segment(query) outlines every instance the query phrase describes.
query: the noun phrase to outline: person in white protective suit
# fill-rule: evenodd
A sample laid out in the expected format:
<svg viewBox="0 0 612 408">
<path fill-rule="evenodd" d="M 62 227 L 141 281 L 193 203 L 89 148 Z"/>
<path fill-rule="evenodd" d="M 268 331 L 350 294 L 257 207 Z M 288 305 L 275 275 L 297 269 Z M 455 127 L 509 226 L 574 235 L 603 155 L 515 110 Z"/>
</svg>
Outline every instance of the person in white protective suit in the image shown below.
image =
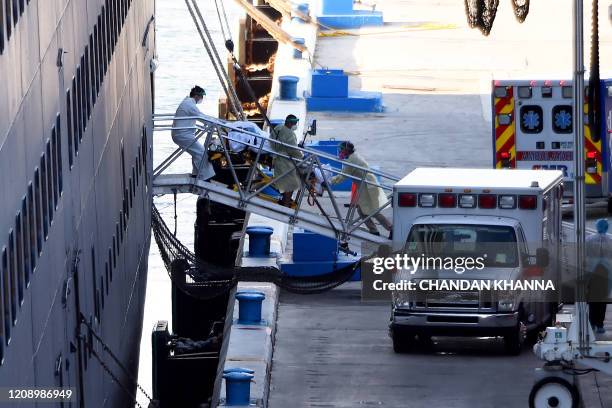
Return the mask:
<svg viewBox="0 0 612 408">
<path fill-rule="evenodd" d="M 597 234 L 589 235 L 586 239 L 586 254 L 587 270 L 590 274 L 588 281 L 589 320 L 595 332 L 601 334 L 605 333 L 604 324 L 607 306 L 610 297 L 612 267 L 612 238 L 607 234 L 609 226 L 607 219 L 599 219 L 596 223 Z"/>
<path fill-rule="evenodd" d="M 207 180 L 215 176 L 215 171 L 207 156 L 207 146 L 205 146 L 198 140 L 196 140 L 196 131 L 195 126 L 197 117 L 206 117 L 199 109 L 196 105 L 201 103 L 205 95 L 204 89 L 196 85 L 190 92 L 189 96 L 184 99 L 176 110 L 175 117 L 173 123 L 172 138 L 175 143 L 187 151 L 192 157 L 192 177 L 197 177 L 198 179 Z"/>
<path fill-rule="evenodd" d="M 354 167 L 345 165 L 342 169 L 342 174 L 336 175 L 330 180 L 330 184 L 337 184 L 342 182 L 346 178 L 345 174 L 352 176 L 358 179 L 363 179 L 367 182 L 354 181 L 357 185 L 357 210 L 360 217 L 364 219 L 370 216 L 365 223 L 370 233 L 376 235 L 380 235 L 376 226 L 372 219 L 376 219 L 389 233 L 390 240 L 392 236 L 392 225 L 388 219 L 377 210 L 387 203 L 387 199 L 374 174 Z M 359 154 L 355 152 L 355 146 L 350 142 L 342 142 L 339 147 L 339 158 L 347 163 L 364 168 L 369 168 L 368 164 Z"/>
<path fill-rule="evenodd" d="M 252 135 L 243 133 L 238 131 L 233 130 L 228 133 L 229 142 L 229 146 L 232 152 L 237 153 L 241 152 L 247 149 L 256 153 L 260 146 L 262 139 Z M 240 129 L 268 138 L 269 134 L 258 127 L 255 123 L 247 121 L 237 121 L 230 124 Z M 262 152 L 265 155 L 270 149 L 268 140 L 264 140 L 264 144 Z"/>
</svg>

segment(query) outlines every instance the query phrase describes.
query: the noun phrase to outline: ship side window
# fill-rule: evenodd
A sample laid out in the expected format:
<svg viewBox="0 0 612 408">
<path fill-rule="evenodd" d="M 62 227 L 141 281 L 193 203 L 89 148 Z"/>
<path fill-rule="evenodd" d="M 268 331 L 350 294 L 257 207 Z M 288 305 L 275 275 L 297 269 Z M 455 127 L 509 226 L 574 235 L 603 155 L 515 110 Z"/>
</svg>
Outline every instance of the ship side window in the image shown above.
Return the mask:
<svg viewBox="0 0 612 408">
<path fill-rule="evenodd" d="M 20 302 L 22 302 L 24 297 L 25 277 L 24 262 L 24 250 L 23 227 L 23 222 L 22 213 L 20 212 L 16 215 L 15 222 L 15 254 L 16 260 L 15 267 L 18 280 L 17 279 L 18 284 L 19 296 Z"/>
<path fill-rule="evenodd" d="M 98 16 L 100 52 L 101 53 L 100 66 L 100 79 L 101 85 L 104 80 L 104 76 L 106 72 L 107 58 L 106 41 L 106 28 L 105 7 L 106 6 L 102 5 L 101 11 Z"/>
<path fill-rule="evenodd" d="M 108 297 L 109 291 L 109 274 L 110 266 L 109 268 L 109 264 L 108 260 L 105 264 L 105 278 L 106 284 L 105 286 L 106 292 L 105 292 Z"/>
<path fill-rule="evenodd" d="M 145 183 L 148 187 L 149 182 L 148 179 L 148 156 L 147 158 L 148 152 L 148 138 L 146 129 L 143 125 L 143 156 L 143 161 L 145 177 Z"/>
<path fill-rule="evenodd" d="M 95 83 L 94 104 L 99 94 L 100 82 L 100 72 L 101 60 L 100 55 L 99 32 L 99 26 L 97 22 L 94 28 L 94 32 L 93 37 L 94 47 L 93 47 L 95 59 L 95 64 L 93 64 L 93 78 L 95 78 Z M 98 19 L 99 22 L 99 16 Z"/>
<path fill-rule="evenodd" d="M 67 131 L 68 151 L 69 165 L 69 169 L 72 169 L 74 160 L 73 153 L 73 141 L 72 136 L 73 138 L 72 117 L 72 96 L 69 88 L 66 92 L 66 98 L 67 120 Z"/>
<path fill-rule="evenodd" d="M 115 11 L 115 7 L 114 0 L 110 0 L 108 1 L 109 13 L 110 22 L 109 20 L 109 26 L 111 33 L 110 45 L 113 52 L 114 54 L 114 46 L 116 38 L 116 26 Z"/>
<path fill-rule="evenodd" d="M 74 153 L 77 157 L 79 148 L 78 139 L 79 126 L 78 109 L 78 96 L 77 98 L 78 91 L 76 83 L 76 77 L 73 77 L 72 82 L 72 119 L 74 147 Z"/>
<path fill-rule="evenodd" d="M 11 311 L 11 307 L 10 276 L 8 266 L 8 258 L 7 249 L 5 245 L 2 251 L 2 262 L 1 262 L 3 298 L 4 320 L 5 345 L 8 345 L 11 335 L 11 324 L 12 320 Z"/>
<path fill-rule="evenodd" d="M 53 142 L 54 148 L 54 154 L 56 158 L 57 168 L 57 189 L 58 195 L 56 203 L 56 208 L 59 200 L 63 193 L 63 169 L 62 150 L 62 146 L 61 142 L 62 138 L 61 125 L 61 117 L 59 113 L 56 117 L 55 137 L 55 141 Z"/>
<path fill-rule="evenodd" d="M 83 64 L 84 74 L 83 78 L 84 80 L 84 87 L 83 94 L 85 99 L 84 110 L 86 111 L 85 129 L 87 126 L 87 122 L 91 115 L 91 94 L 90 69 L 89 48 L 88 44 L 85 48 L 83 56 L 84 66 Z"/>
<path fill-rule="evenodd" d="M 87 68 L 85 64 L 85 57 L 86 56 L 82 55 L 80 60 L 81 74 L 79 80 L 80 96 L 79 94 L 80 106 L 80 112 L 79 114 L 81 118 L 81 132 L 79 137 L 79 141 L 81 141 L 84 133 L 87 126 L 87 109 L 86 76 Z"/>
<path fill-rule="evenodd" d="M 83 112 L 82 108 L 83 104 L 82 87 L 82 74 L 81 65 L 77 66 L 76 83 L 76 88 L 75 90 L 77 102 L 76 110 L 75 110 L 78 120 L 77 124 L 77 128 L 78 139 L 75 144 L 75 146 L 79 146 L 78 145 L 82 139 L 83 127 Z M 78 151 L 78 147 L 76 147 L 77 152 Z"/>
<path fill-rule="evenodd" d="M 13 24 L 15 27 L 19 19 L 19 7 L 18 0 L 12 0 L 13 4 Z"/>
<path fill-rule="evenodd" d="M 123 239 L 122 230 L 119 224 L 119 222 L 116 222 L 116 227 L 117 247 L 117 256 L 121 255 L 120 254 L 121 248 L 120 244 L 122 243 Z M 122 219 L 122 215 L 120 211 L 119 215 L 120 219 Z"/>
<path fill-rule="evenodd" d="M 10 40 L 12 32 L 12 15 L 11 11 L 12 7 L 11 0 L 5 0 L 6 9 L 5 10 L 5 17 L 7 33 L 7 41 Z"/>
<path fill-rule="evenodd" d="M 12 228 L 9 232 L 8 253 L 8 267 L 10 278 L 11 306 L 12 317 L 13 319 L 12 321 L 13 327 L 16 323 L 17 306 L 18 302 L 17 295 L 16 268 L 16 264 L 15 260 L 16 258 L 15 253 L 14 232 Z"/>
<path fill-rule="evenodd" d="M 113 269 L 116 269 L 117 265 L 117 240 L 116 236 L 113 236 L 112 256 L 113 260 Z"/>
<path fill-rule="evenodd" d="M 47 176 L 47 199 L 50 224 L 51 224 L 54 218 L 54 199 L 55 193 L 54 191 L 55 175 L 53 171 L 53 162 L 51 154 L 51 147 L 50 140 L 47 140 L 46 147 L 46 162 L 47 170 L 46 168 Z"/>
<path fill-rule="evenodd" d="M 108 261 L 107 261 L 109 266 L 110 278 L 110 279 L 112 283 L 113 275 L 113 271 L 112 254 L 112 249 L 113 248 L 109 247 L 108 252 Z"/>
<path fill-rule="evenodd" d="M 4 7 L 1 1 L 1 0 L 0 1 L 0 55 L 3 53 L 4 49 Z"/>
<path fill-rule="evenodd" d="M 92 279 L 93 288 L 94 310 L 94 315 L 98 323 L 100 320 L 100 308 L 99 304 L 100 302 L 99 297 L 100 299 L 100 294 L 97 287 L 96 262 L 95 255 L 95 249 L 92 245 L 91 252 L 91 257 Z"/>
<path fill-rule="evenodd" d="M 100 293 L 101 309 L 103 310 L 105 306 L 104 286 L 104 281 L 103 276 L 99 276 L 99 286 L 100 288 L 99 293 Z"/>
<path fill-rule="evenodd" d="M 136 185 L 139 186 L 140 176 L 142 170 L 141 161 L 141 155 L 140 150 L 139 148 L 136 161 L 136 165 L 137 169 L 136 174 Z"/>
<path fill-rule="evenodd" d="M 134 165 L 132 167 L 132 176 L 130 180 L 130 184 L 132 189 L 132 196 L 131 194 L 132 199 L 130 202 L 130 209 L 133 205 L 133 198 L 135 197 L 136 189 L 135 183 L 136 175 L 136 169 Z"/>
<path fill-rule="evenodd" d="M 105 13 L 105 23 L 106 39 L 107 55 L 105 69 L 105 74 L 111 59 L 112 55 L 112 48 L 111 44 L 112 40 L 111 12 L 110 4 L 107 2 Z"/>
<path fill-rule="evenodd" d="M 96 55 L 94 47 L 94 34 L 90 34 L 89 39 L 89 66 L 90 88 L 89 92 L 91 93 L 91 97 L 92 111 L 97 99 L 96 82 L 96 65 L 97 67 Z"/>
<path fill-rule="evenodd" d="M 44 238 L 45 242 L 48 238 L 49 226 L 49 215 L 48 208 L 49 208 L 47 200 L 48 196 L 47 187 L 47 167 L 45 157 L 43 153 L 40 159 L 40 176 L 41 178 L 40 183 L 41 187 L 40 191 L 43 219 L 43 226 Z"/>
<path fill-rule="evenodd" d="M 37 255 L 37 226 L 36 207 L 34 195 L 33 190 L 33 185 L 31 181 L 28 186 L 27 200 L 28 202 L 28 216 L 29 222 L 28 222 L 30 230 L 29 232 L 30 242 L 30 268 L 33 273 L 36 267 Z"/>
<path fill-rule="evenodd" d="M 123 241 L 124 235 L 123 237 L 124 228 L 125 224 L 124 223 L 123 213 L 124 212 L 120 211 L 119 216 L 119 220 L 117 232 L 119 235 L 119 239 L 121 244 Z"/>
<path fill-rule="evenodd" d="M 24 268 L 24 279 L 25 287 L 28 287 L 30 281 L 31 267 L 31 257 L 32 251 L 30 246 L 31 246 L 30 234 L 31 228 L 29 224 L 30 222 L 29 210 L 27 200 L 27 196 L 22 197 L 22 208 L 21 212 L 22 216 L 22 233 Z"/>
<path fill-rule="evenodd" d="M 37 247 L 39 256 L 42 252 L 43 227 L 42 212 L 41 191 L 40 174 L 38 167 L 35 171 L 34 194 L 36 211 Z"/>
<path fill-rule="evenodd" d="M 114 6 L 115 31 L 115 40 L 114 42 L 116 47 L 119 37 L 120 31 L 120 7 L 119 0 L 113 0 Z"/>
</svg>

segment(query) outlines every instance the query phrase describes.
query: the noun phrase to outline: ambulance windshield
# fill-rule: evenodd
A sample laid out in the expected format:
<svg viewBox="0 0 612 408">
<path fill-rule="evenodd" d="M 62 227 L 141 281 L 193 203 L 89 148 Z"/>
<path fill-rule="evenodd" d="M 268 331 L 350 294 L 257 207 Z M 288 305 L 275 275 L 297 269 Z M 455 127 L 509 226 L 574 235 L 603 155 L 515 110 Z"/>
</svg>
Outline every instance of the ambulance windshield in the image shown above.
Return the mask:
<svg viewBox="0 0 612 408">
<path fill-rule="evenodd" d="M 408 256 L 446 257 L 457 258 L 462 257 L 475 259 L 480 257 L 484 259 L 484 265 L 488 267 L 517 267 L 519 262 L 515 229 L 509 226 L 457 224 L 417 224 L 412 227 L 406 243 L 405 251 Z"/>
</svg>

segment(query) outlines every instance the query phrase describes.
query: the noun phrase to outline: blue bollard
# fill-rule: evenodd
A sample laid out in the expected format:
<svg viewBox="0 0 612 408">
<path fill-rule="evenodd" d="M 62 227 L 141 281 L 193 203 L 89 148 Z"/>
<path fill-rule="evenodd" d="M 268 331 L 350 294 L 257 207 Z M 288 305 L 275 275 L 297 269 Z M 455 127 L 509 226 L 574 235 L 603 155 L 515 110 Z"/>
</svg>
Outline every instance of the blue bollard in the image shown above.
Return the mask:
<svg viewBox="0 0 612 408">
<path fill-rule="evenodd" d="M 226 374 L 234 372 L 243 372 L 249 374 L 254 374 L 254 370 L 247 368 L 237 367 L 234 367 L 230 368 L 224 369 L 223 374 Z"/>
<path fill-rule="evenodd" d="M 302 51 L 299 50 L 294 48 L 293 53 L 294 60 L 295 59 L 302 59 Z M 305 39 L 303 38 L 293 38 L 293 42 L 298 44 L 303 45 L 305 44 Z"/>
<path fill-rule="evenodd" d="M 265 227 L 247 227 L 246 232 L 249 236 L 249 257 L 266 257 L 270 255 L 270 239 L 273 232 L 273 228 L 269 227 Z"/>
<path fill-rule="evenodd" d="M 254 291 L 239 291 L 235 296 L 239 303 L 239 313 L 238 324 L 261 324 L 261 313 L 262 303 L 265 298 L 265 293 Z"/>
<path fill-rule="evenodd" d="M 228 373 L 224 373 L 223 377 L 226 381 L 226 405 L 231 406 L 249 405 L 250 401 L 250 383 L 254 375 L 246 372 L 230 372 Z"/>
<path fill-rule="evenodd" d="M 299 11 L 304 14 L 307 15 L 309 14 L 309 4 L 307 3 L 300 3 L 297 7 L 298 11 Z"/>
<path fill-rule="evenodd" d="M 280 100 L 297 100 L 297 85 L 299 78 L 295 76 L 279 76 L 280 90 Z"/>
</svg>

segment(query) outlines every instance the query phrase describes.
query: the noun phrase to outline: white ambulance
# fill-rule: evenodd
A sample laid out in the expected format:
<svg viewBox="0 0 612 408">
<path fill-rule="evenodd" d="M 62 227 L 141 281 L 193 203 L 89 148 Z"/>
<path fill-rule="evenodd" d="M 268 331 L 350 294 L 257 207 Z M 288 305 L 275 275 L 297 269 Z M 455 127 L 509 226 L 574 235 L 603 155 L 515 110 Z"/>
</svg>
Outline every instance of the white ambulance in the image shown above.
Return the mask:
<svg viewBox="0 0 612 408">
<path fill-rule="evenodd" d="M 572 81 L 562 80 L 493 80 L 491 93 L 493 168 L 542 169 L 552 169 L 562 171 L 564 175 L 565 193 L 568 197 L 572 195 L 572 187 L 575 170 L 574 161 L 574 142 L 573 93 Z M 584 112 L 585 134 L 585 179 L 587 199 L 591 202 L 602 201 L 609 198 L 608 170 L 609 166 L 609 133 L 603 124 L 600 128 L 590 126 L 588 111 L 588 103 L 585 102 Z M 596 110 L 602 124 L 606 123 L 605 116 L 612 102 L 612 87 L 610 81 L 602 80 L 600 88 L 601 96 L 601 105 Z M 585 88 L 586 101 L 588 101 L 588 88 Z"/>
<path fill-rule="evenodd" d="M 397 183 L 393 191 L 394 220 L 393 250 L 406 256 L 434 259 L 434 267 L 408 271 L 396 270 L 395 281 L 412 281 L 410 290 L 394 290 L 390 328 L 395 352 L 408 351 L 418 339 L 429 341 L 433 335 L 467 336 L 503 336 L 509 353 L 518 354 L 526 336 L 538 331 L 551 321 L 559 303 L 547 296 L 544 302 L 541 291 L 501 290 L 475 288 L 446 290 L 440 283 L 481 283 L 526 282 L 534 280 L 558 280 L 561 236 L 561 204 L 563 175 L 562 171 L 435 168 L 417 168 Z M 481 267 L 468 270 L 449 269 L 435 264 L 435 258 L 481 259 Z"/>
</svg>

